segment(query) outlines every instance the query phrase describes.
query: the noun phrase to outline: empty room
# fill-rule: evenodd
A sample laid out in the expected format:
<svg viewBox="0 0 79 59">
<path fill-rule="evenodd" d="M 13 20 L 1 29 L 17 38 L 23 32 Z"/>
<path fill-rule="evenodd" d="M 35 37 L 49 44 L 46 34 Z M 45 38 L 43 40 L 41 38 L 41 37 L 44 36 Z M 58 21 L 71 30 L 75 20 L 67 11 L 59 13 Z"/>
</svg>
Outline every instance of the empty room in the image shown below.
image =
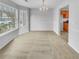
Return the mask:
<svg viewBox="0 0 79 59">
<path fill-rule="evenodd" d="M 79 25 L 78 27 L 79 23 L 79 5 L 78 0 L 0 0 L 0 59 L 79 59 Z"/>
</svg>

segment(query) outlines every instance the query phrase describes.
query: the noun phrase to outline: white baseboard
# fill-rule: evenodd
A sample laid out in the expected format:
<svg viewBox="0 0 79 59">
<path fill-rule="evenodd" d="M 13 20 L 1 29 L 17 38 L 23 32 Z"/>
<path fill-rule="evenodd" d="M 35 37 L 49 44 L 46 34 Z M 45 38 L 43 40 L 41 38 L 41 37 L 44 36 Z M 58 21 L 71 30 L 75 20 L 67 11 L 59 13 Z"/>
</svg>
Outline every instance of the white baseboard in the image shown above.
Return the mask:
<svg viewBox="0 0 79 59">
<path fill-rule="evenodd" d="M 67 44 L 72 48 L 79 54 L 79 51 L 75 48 L 69 43 Z"/>
</svg>

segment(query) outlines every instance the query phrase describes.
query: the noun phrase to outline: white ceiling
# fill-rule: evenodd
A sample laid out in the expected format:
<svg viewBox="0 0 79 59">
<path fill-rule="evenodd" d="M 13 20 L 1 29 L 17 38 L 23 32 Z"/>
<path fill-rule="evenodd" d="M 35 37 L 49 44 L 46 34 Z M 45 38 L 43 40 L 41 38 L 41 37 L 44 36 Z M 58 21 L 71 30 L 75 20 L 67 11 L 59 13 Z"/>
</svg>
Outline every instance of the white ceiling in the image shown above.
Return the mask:
<svg viewBox="0 0 79 59">
<path fill-rule="evenodd" d="M 42 0 L 30 0 L 27 2 L 24 0 L 11 0 L 14 2 L 22 6 L 28 7 L 31 8 L 40 8 L 42 4 Z M 45 2 L 48 8 L 54 8 L 57 2 L 57 0 L 45 0 Z"/>
</svg>

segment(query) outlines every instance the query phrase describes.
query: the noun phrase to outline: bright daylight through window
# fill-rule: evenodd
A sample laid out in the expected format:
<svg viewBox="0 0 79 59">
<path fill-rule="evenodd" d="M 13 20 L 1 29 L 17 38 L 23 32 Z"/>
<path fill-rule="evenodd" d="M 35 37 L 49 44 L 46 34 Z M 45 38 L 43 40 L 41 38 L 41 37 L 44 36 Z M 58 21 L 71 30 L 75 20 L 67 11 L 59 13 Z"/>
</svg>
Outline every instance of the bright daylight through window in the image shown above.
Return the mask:
<svg viewBox="0 0 79 59">
<path fill-rule="evenodd" d="M 16 21 L 15 23 L 16 17 L 16 9 L 7 5 L 0 3 L 0 34 L 4 33 L 5 32 L 9 31 L 15 28 L 16 26 L 15 25 Z"/>
</svg>

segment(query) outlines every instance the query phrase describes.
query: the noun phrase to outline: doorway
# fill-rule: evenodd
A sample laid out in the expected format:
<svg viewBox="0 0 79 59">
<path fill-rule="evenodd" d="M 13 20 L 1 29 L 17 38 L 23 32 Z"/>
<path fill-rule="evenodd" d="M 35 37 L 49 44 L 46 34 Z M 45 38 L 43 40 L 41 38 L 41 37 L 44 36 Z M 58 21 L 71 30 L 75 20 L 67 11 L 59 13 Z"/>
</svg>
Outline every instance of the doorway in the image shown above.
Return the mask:
<svg viewBox="0 0 79 59">
<path fill-rule="evenodd" d="M 64 41 L 68 42 L 68 38 L 69 26 L 69 6 L 66 6 L 60 9 L 60 28 L 61 38 L 65 40 Z"/>
</svg>

